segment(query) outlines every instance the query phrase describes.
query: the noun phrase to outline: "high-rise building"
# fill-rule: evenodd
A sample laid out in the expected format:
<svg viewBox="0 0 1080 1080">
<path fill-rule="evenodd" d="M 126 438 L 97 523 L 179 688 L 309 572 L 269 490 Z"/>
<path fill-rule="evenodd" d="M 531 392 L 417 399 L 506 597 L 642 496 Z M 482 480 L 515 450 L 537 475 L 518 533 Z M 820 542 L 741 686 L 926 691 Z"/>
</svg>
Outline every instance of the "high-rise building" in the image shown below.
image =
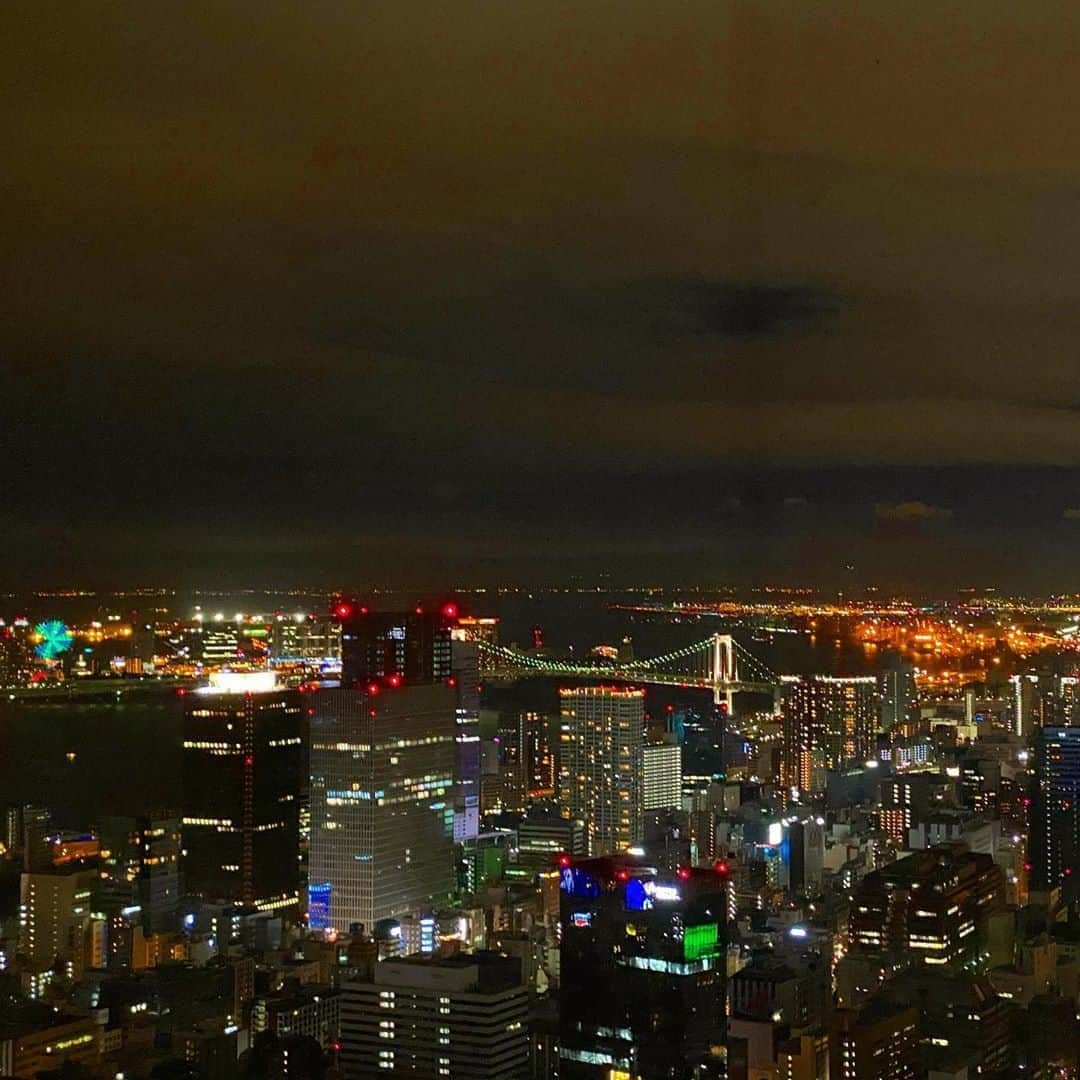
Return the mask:
<svg viewBox="0 0 1080 1080">
<path fill-rule="evenodd" d="M 549 736 L 549 719 L 546 714 L 534 711 L 515 711 L 502 716 L 494 742 L 497 761 L 492 783 L 498 790 L 497 802 L 503 809 L 523 811 L 532 800 L 549 798 L 555 795 L 556 785 L 555 756 Z"/>
<path fill-rule="evenodd" d="M 23 806 L 21 815 L 23 867 L 29 873 L 47 872 L 52 867 L 52 846 L 50 838 L 50 813 L 48 808 L 40 806 Z"/>
<path fill-rule="evenodd" d="M 1049 890 L 1061 887 L 1072 896 L 1077 888 L 1076 878 L 1080 877 L 1080 727 L 1045 727 L 1039 731 L 1035 746 L 1034 776 L 1031 788 L 1029 843 L 1029 888 L 1036 890 Z"/>
<path fill-rule="evenodd" d="M 146 934 L 176 930 L 180 890 L 181 820 L 165 815 L 152 815 L 141 818 L 106 818 L 101 823 L 101 889 L 117 902 L 119 908 L 138 905 L 140 922 Z"/>
<path fill-rule="evenodd" d="M 824 860 L 825 838 L 823 819 L 807 818 L 789 820 L 786 841 L 782 846 L 783 857 L 788 871 L 788 888 L 793 894 L 815 896 L 821 891 L 824 879 Z"/>
<path fill-rule="evenodd" d="M 912 663 L 902 660 L 896 653 L 886 657 L 879 679 L 881 729 L 887 732 L 912 720 L 916 711 L 917 693 L 915 678 L 915 667 Z"/>
<path fill-rule="evenodd" d="M 1011 722 L 1011 730 L 1013 734 L 1023 737 L 1029 736 L 1036 725 L 1040 704 L 1038 676 L 1029 674 L 1017 674 L 1010 677 L 1013 694 Z"/>
<path fill-rule="evenodd" d="M 668 741 L 649 741 L 642 746 L 642 807 L 644 811 L 662 810 L 680 807 L 682 802 L 682 749 L 673 737 Z"/>
<path fill-rule="evenodd" d="M 91 890 L 98 877 L 98 870 L 73 864 L 47 873 L 29 872 L 22 874 L 20 886 L 19 952 L 37 967 L 50 966 L 59 960 L 64 966 L 64 973 L 70 978 L 78 978 L 82 971 L 84 958 L 83 935 L 90 923 L 91 905 Z"/>
<path fill-rule="evenodd" d="M 0 839 L 4 846 L 4 852 L 7 857 L 21 856 L 23 840 L 23 805 L 16 803 L 9 803 L 4 806 Z"/>
<path fill-rule="evenodd" d="M 456 749 L 454 799 L 454 840 L 460 843 L 478 837 L 480 821 L 481 744 L 479 731 L 480 709 L 479 645 L 474 641 L 455 638 L 451 640 L 451 682 L 456 684 L 457 695 L 455 743 Z"/>
<path fill-rule="evenodd" d="M 1070 726 L 1080 721 L 1080 677 L 1065 675 L 1054 675 L 1049 677 L 1050 686 L 1045 696 L 1043 724 Z M 1044 681 L 1040 676 L 1040 682 Z"/>
<path fill-rule="evenodd" d="M 33 672 L 33 652 L 29 636 L 29 628 L 25 620 L 20 620 L 14 625 L 7 625 L 0 619 L 0 687 L 26 685 Z"/>
<path fill-rule="evenodd" d="M 293 615 L 278 613 L 270 625 L 270 658 L 272 664 L 303 664 L 316 666 L 325 663 L 333 664 L 340 661 L 341 643 L 341 633 L 340 624 L 328 615 L 298 613 Z"/>
<path fill-rule="evenodd" d="M 344 982 L 341 1010 L 341 1064 L 346 1080 L 367 1080 L 371 1077 L 405 1075 L 429 1078 L 450 1077 L 465 1080 L 519 1080 L 528 1075 L 528 1024 L 529 992 L 522 982 L 520 960 L 482 951 L 473 954 L 431 959 L 419 956 L 386 960 L 375 966 L 372 980 Z"/>
<path fill-rule="evenodd" d="M 615 1076 L 668 1077 L 711 1077 L 725 1075 L 722 1048 L 725 1042 L 725 951 L 726 875 L 719 870 L 682 868 L 665 874 L 631 856 L 624 856 L 562 861 L 560 904 L 560 1077 L 564 1080 L 598 1080 Z"/>
<path fill-rule="evenodd" d="M 354 601 L 342 600 L 335 605 L 334 613 L 341 625 L 342 687 L 361 688 L 370 681 L 384 679 L 412 684 L 443 682 L 452 678 L 452 631 L 458 619 L 457 604 L 449 603 L 430 609 L 419 607 L 410 612 L 376 612 Z"/>
<path fill-rule="evenodd" d="M 956 851 L 948 846 L 916 852 L 867 875 L 860 882 L 850 909 L 850 954 L 878 958 L 894 969 L 911 964 L 958 969 L 975 962 L 986 943 L 990 916 L 1005 909 L 1005 882 L 1003 873 L 990 855 Z"/>
<path fill-rule="evenodd" d="M 527 799 L 541 799 L 555 796 L 557 777 L 556 756 L 549 733 L 551 729 L 551 720 L 546 714 L 533 711 L 528 711 L 520 714 L 522 731 L 524 792 Z"/>
<path fill-rule="evenodd" d="M 827 770 L 840 770 L 873 757 L 878 717 L 876 680 L 873 676 L 859 677 L 815 676 L 785 678 L 783 688 L 783 778 L 785 786 L 812 791 L 816 788 L 815 774 L 817 762 Z"/>
<path fill-rule="evenodd" d="M 586 824 L 589 852 L 596 855 L 622 851 L 639 843 L 642 833 L 642 750 L 644 743 L 644 690 L 596 685 L 560 690 L 561 724 L 559 802 L 572 818 L 581 818 Z"/>
<path fill-rule="evenodd" d="M 182 869 L 187 891 L 213 900 L 229 900 L 267 910 L 295 906 L 298 902 L 299 801 L 302 788 L 302 737 L 301 696 L 297 691 L 275 689 L 272 673 L 224 673 L 212 677 L 211 685 L 186 695 L 183 726 L 183 837 L 186 854 Z"/>
<path fill-rule="evenodd" d="M 346 933 L 355 922 L 371 931 L 377 921 L 411 912 L 431 901 L 444 901 L 454 888 L 453 850 L 455 750 L 457 694 L 449 680 L 408 686 L 393 675 L 368 683 L 364 689 L 324 689 L 313 695 L 310 722 L 311 828 L 309 856 L 309 922 L 312 928 L 332 928 Z"/>
</svg>

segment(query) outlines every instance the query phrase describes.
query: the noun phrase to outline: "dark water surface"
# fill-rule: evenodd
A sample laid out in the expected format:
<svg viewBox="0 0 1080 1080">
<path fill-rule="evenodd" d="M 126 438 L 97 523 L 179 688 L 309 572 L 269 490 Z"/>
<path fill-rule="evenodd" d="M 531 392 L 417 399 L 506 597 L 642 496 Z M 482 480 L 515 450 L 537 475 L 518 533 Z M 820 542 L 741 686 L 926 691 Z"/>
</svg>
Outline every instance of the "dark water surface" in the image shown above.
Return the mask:
<svg viewBox="0 0 1080 1080">
<path fill-rule="evenodd" d="M 85 828 L 103 815 L 132 815 L 152 809 L 180 808 L 181 704 L 173 690 L 162 690 L 144 695 L 127 695 L 120 701 L 67 702 L 0 701 L 0 802 L 42 803 L 52 808 L 56 825 L 67 828 Z"/>
</svg>

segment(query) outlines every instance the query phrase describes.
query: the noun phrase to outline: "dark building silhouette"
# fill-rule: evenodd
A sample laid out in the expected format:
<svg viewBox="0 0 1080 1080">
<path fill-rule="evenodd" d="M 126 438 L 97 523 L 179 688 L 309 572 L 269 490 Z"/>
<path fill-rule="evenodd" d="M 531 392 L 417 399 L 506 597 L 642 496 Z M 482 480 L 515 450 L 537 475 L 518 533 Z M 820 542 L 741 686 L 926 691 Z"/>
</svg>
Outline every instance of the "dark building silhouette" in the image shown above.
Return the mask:
<svg viewBox="0 0 1080 1080">
<path fill-rule="evenodd" d="M 1030 889 L 1046 890 L 1062 887 L 1069 896 L 1075 896 L 1076 884 L 1074 879 L 1080 872 L 1080 727 L 1047 727 L 1039 731 L 1035 746 L 1035 770 L 1031 791 L 1029 847 Z"/>
<path fill-rule="evenodd" d="M 242 677 L 231 676 L 229 691 L 199 690 L 186 696 L 183 729 L 183 835 L 186 854 L 182 868 L 186 891 L 209 899 L 228 900 L 269 910 L 293 906 L 298 900 L 299 801 L 302 788 L 302 745 L 301 694 L 287 690 L 244 690 Z"/>
<path fill-rule="evenodd" d="M 721 1049 L 725 1040 L 725 942 L 726 872 L 700 868 L 663 872 L 629 855 L 561 861 L 561 905 L 560 1078 L 597 1080 L 624 1073 L 644 1077 L 708 1077 L 725 1075 Z"/>
</svg>

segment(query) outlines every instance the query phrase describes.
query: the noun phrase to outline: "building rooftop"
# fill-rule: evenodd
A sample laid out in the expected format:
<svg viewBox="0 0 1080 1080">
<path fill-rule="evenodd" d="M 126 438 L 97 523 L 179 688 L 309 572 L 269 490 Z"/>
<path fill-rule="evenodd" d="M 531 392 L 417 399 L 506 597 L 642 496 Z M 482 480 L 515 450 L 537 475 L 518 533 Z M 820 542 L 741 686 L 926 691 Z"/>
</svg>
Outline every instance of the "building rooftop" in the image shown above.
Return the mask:
<svg viewBox="0 0 1080 1080">
<path fill-rule="evenodd" d="M 522 986 L 521 963 L 519 959 L 484 950 L 471 954 L 458 954 L 446 956 L 430 956 L 419 954 L 385 960 L 375 967 L 374 984 L 382 986 L 396 986 L 429 989 L 440 989 L 462 993 L 496 994 Z"/>
</svg>

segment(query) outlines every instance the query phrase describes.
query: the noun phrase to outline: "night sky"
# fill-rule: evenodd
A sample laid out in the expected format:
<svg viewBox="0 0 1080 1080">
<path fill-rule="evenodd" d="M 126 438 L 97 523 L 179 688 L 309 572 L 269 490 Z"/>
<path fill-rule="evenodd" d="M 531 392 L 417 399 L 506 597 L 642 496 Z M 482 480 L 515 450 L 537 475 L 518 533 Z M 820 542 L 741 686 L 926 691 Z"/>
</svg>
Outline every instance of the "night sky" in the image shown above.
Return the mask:
<svg viewBox="0 0 1080 1080">
<path fill-rule="evenodd" d="M 0 587 L 71 584 L 552 581 L 608 573 L 613 581 L 796 582 L 837 585 L 1080 589 L 1080 123 L 1080 10 L 1075 3 L 863 3 L 592 0 L 586 3 L 119 3 L 8 3 L 0 17 L 0 491 Z"/>
</svg>

